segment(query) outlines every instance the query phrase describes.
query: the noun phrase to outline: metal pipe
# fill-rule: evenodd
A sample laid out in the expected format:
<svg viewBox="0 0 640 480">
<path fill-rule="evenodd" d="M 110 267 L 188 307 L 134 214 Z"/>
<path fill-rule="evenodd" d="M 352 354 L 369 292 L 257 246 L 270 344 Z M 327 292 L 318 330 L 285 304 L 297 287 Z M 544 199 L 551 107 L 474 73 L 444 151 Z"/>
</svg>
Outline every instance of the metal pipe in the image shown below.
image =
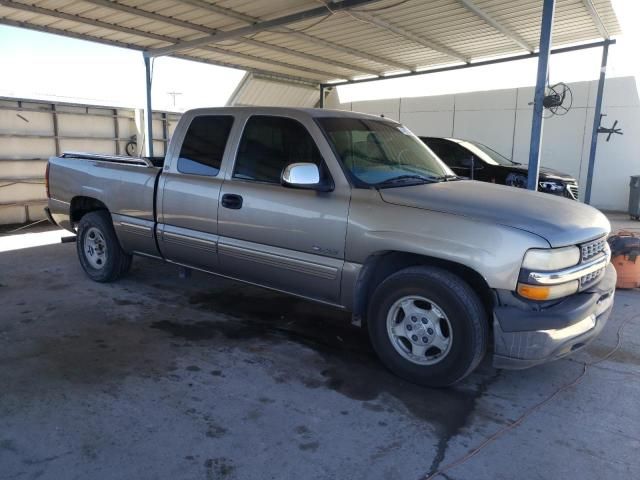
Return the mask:
<svg viewBox="0 0 640 480">
<path fill-rule="evenodd" d="M 117 139 L 119 138 L 119 123 L 118 116 L 117 118 L 118 113 L 117 109 L 113 109 L 114 133 L 114 137 L 116 138 L 115 143 L 115 154 L 118 155 L 120 154 L 120 143 Z"/>
<path fill-rule="evenodd" d="M 52 118 L 53 124 L 54 142 L 55 146 L 56 156 L 59 156 L 61 153 L 58 118 L 56 114 L 56 105 L 51 103 Z"/>
<path fill-rule="evenodd" d="M 603 48 L 596 100 L 594 112 L 594 118 L 592 132 L 587 176 L 585 194 L 585 203 L 590 204 L 591 198 L 592 182 L 595 163 L 595 159 L 597 147 L 598 134 L 601 118 L 601 111 L 606 73 L 606 69 L 608 57 L 609 42 L 605 41 Z"/>
<path fill-rule="evenodd" d="M 536 58 L 539 56 L 539 52 L 535 52 L 494 59 L 454 65 L 405 73 L 385 75 L 383 78 L 369 78 L 353 80 L 348 80 L 324 83 L 325 87 L 334 87 L 344 85 L 373 82 L 408 77 L 431 74 L 464 69 L 491 65 Z M 593 48 L 598 48 L 603 46 L 606 41 L 598 41 L 582 44 L 574 45 L 567 47 L 563 47 L 551 50 L 551 54 L 559 54 Z M 616 39 L 612 39 L 607 42 L 611 45 L 616 43 Z"/>
<path fill-rule="evenodd" d="M 148 54 L 154 57 L 172 54 L 176 52 L 195 48 L 212 43 L 219 43 L 228 40 L 254 34 L 259 32 L 294 23 L 312 19 L 328 15 L 337 11 L 349 9 L 353 7 L 362 6 L 379 0 L 342 0 L 338 2 L 332 2 L 329 6 L 325 5 L 301 11 L 291 14 L 262 21 L 232 30 L 224 31 L 191 40 L 182 41 L 172 45 L 148 50 Z"/>
<path fill-rule="evenodd" d="M 527 189 L 536 191 L 538 187 L 539 167 L 539 159 L 541 151 L 541 147 L 543 126 L 543 103 L 548 76 L 548 67 L 552 35 L 552 31 L 554 18 L 555 0 L 544 0 L 540 36 L 540 46 L 539 50 L 537 75 L 534 100 L 529 157 Z"/>
<path fill-rule="evenodd" d="M 152 100 L 151 95 L 152 83 L 151 58 L 143 52 L 143 57 L 145 65 L 146 82 L 145 87 L 146 99 L 144 115 L 145 117 L 145 127 L 146 125 L 144 141 L 146 156 L 153 157 L 153 129 L 152 106 Z"/>
<path fill-rule="evenodd" d="M 163 152 L 163 156 L 167 156 L 168 136 L 168 120 L 166 112 L 162 112 L 162 128 Z"/>
</svg>

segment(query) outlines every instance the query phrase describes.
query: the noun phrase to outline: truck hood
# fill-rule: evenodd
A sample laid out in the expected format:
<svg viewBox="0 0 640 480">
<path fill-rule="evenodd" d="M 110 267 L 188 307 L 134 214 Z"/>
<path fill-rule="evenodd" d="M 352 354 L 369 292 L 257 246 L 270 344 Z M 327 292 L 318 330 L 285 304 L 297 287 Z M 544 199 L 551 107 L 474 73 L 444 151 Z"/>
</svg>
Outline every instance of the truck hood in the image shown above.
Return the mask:
<svg viewBox="0 0 640 480">
<path fill-rule="evenodd" d="M 610 227 L 608 219 L 596 209 L 575 201 L 552 195 L 483 182 L 463 180 L 381 189 L 379 191 L 383 201 L 392 204 L 468 217 L 479 221 L 495 223 L 526 231 L 544 238 L 553 247 L 557 247 L 580 243 L 597 238 L 609 233 Z"/>
</svg>

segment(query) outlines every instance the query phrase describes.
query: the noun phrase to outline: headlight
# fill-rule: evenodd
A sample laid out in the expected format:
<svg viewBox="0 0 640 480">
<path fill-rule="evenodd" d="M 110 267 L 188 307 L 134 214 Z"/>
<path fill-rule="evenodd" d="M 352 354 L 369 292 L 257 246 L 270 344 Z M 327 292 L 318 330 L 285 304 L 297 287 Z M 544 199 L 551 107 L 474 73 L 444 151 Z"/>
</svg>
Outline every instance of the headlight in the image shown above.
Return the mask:
<svg viewBox="0 0 640 480">
<path fill-rule="evenodd" d="M 541 181 L 540 180 L 539 185 L 541 191 L 550 192 L 560 192 L 564 190 L 564 184 L 552 181 Z"/>
<path fill-rule="evenodd" d="M 581 251 L 576 245 L 567 247 L 552 249 L 531 249 L 526 252 L 522 265 L 525 275 L 532 272 L 552 272 L 568 268 L 578 264 L 581 257 Z M 568 282 L 551 285 L 534 285 L 522 282 L 518 283 L 517 288 L 518 294 L 528 299 L 541 301 L 546 300 L 551 300 L 571 295 L 577 292 L 579 288 L 579 280 L 573 280 Z"/>
<path fill-rule="evenodd" d="M 548 286 L 538 285 L 531 285 L 523 283 L 518 283 L 517 292 L 523 297 L 533 300 L 551 300 L 571 295 L 577 292 L 579 287 L 579 280 L 575 280 L 566 283 Z"/>
<path fill-rule="evenodd" d="M 523 262 L 522 267 L 532 271 L 550 271 L 562 269 L 576 265 L 580 260 L 580 249 L 574 246 L 552 249 L 531 249 L 526 252 Z"/>
</svg>

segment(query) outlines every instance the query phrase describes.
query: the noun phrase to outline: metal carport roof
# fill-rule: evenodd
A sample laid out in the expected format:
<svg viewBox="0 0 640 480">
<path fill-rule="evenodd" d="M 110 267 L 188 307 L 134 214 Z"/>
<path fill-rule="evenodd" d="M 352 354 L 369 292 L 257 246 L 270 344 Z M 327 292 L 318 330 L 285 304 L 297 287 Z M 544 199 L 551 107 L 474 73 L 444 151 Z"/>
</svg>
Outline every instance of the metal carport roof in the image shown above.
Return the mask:
<svg viewBox="0 0 640 480">
<path fill-rule="evenodd" d="M 539 41 L 542 0 L 345 0 L 332 2 L 319 0 L 206 0 L 30 0 L 0 0 L 0 23 L 145 51 L 152 56 L 167 55 L 242 69 L 274 78 L 316 85 L 334 80 L 350 80 L 365 77 L 385 77 L 450 65 L 473 62 L 493 57 L 516 55 L 537 50 Z M 619 27 L 609 0 L 557 0 L 553 31 L 554 48 L 618 35 Z"/>
<path fill-rule="evenodd" d="M 320 87 L 320 106 L 324 99 L 324 89 L 327 84 L 386 78 L 465 67 L 539 55 L 530 150 L 528 188 L 537 190 L 543 107 L 552 37 L 554 48 L 582 44 L 602 38 L 603 53 L 592 135 L 586 196 L 589 203 L 608 50 L 612 36 L 621 33 L 610 0 L 245 0 L 31 0 L 0 0 L 0 23 L 143 51 L 146 75 L 146 152 L 153 157 L 151 106 L 152 58 L 167 55 L 242 69 L 259 76 Z M 241 104 L 244 93 L 241 86 L 234 96 Z"/>
</svg>

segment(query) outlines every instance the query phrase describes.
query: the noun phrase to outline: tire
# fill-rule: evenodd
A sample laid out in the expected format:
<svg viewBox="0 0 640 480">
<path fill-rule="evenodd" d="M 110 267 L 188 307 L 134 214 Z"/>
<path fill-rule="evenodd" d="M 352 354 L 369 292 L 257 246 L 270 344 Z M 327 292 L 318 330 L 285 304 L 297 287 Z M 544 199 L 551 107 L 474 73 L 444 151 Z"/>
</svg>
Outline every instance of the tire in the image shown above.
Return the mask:
<svg viewBox="0 0 640 480">
<path fill-rule="evenodd" d="M 421 266 L 407 268 L 389 276 L 377 286 L 369 304 L 368 321 L 369 334 L 374 349 L 387 368 L 397 375 L 413 383 L 431 387 L 447 387 L 463 379 L 477 367 L 486 352 L 489 329 L 486 312 L 478 296 L 467 283 L 457 276 L 439 268 Z"/>
<path fill-rule="evenodd" d="M 81 265 L 88 276 L 93 280 L 99 282 L 111 282 L 119 278 L 129 270 L 132 262 L 132 256 L 123 251 L 115 234 L 109 213 L 103 210 L 88 213 L 82 217 L 78 225 L 78 231 L 76 245 L 78 257 Z"/>
</svg>

